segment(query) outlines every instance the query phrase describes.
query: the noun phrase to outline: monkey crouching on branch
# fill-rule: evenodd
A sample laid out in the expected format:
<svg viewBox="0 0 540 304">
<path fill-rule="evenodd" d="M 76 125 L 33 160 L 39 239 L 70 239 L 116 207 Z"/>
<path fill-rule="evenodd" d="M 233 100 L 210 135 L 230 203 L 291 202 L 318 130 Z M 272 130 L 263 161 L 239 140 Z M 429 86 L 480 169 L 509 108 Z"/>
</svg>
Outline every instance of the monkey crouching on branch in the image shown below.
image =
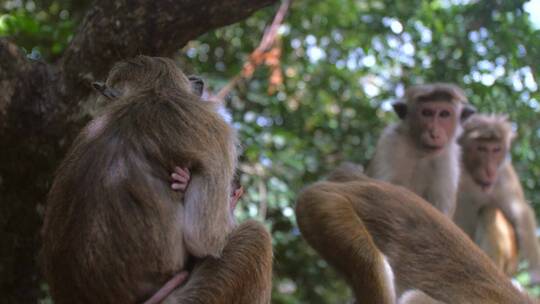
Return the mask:
<svg viewBox="0 0 540 304">
<path fill-rule="evenodd" d="M 462 161 L 463 168 L 460 183 L 457 209 L 455 216 L 455 222 L 493 258 L 497 265 L 509 275 L 513 275 L 517 268 L 515 249 L 516 243 L 519 257 L 527 261 L 531 272 L 531 278 L 534 283 L 540 283 L 540 249 L 535 233 L 537 225 L 533 209 L 527 204 L 521 184 L 508 156 L 511 146 L 511 141 L 515 136 L 510 123 L 504 115 L 474 115 L 464 126 L 464 131 L 459 140 L 463 150 Z M 486 213 L 485 208 L 497 210 Z"/>
<path fill-rule="evenodd" d="M 427 303 L 516 304 L 533 303 L 533 300 L 518 291 L 504 274 L 497 269 L 490 260 L 452 221 L 415 194 L 403 188 L 367 178 L 349 164 L 333 172 L 327 181 L 319 182 L 304 189 L 297 199 L 296 214 L 301 234 L 315 250 L 344 276 L 351 287 L 358 303 L 375 303 L 379 304 L 396 303 Z"/>
<path fill-rule="evenodd" d="M 460 124 L 475 111 L 460 88 L 452 84 L 442 83 L 429 84 L 413 86 L 407 89 L 402 101 L 396 102 L 393 106 L 395 111 L 401 120 L 397 123 L 389 126 L 384 130 L 378 142 L 375 154 L 368 167 L 367 174 L 371 177 L 406 187 L 426 200 L 447 216 L 452 217 L 455 208 L 459 174 L 459 147 L 456 141 L 457 136 L 460 132 Z"/>
<path fill-rule="evenodd" d="M 187 78 L 170 59 L 141 56 L 116 64 L 111 71 L 106 83 L 97 87 L 111 103 L 81 131 L 58 169 L 48 196 L 42 233 L 43 243 L 41 259 L 45 276 L 55 303 L 139 303 L 149 299 L 148 303 L 157 303 L 164 298 L 166 303 L 268 303 L 270 299 L 272 253 L 270 236 L 261 224 L 249 221 L 237 226 L 232 213 L 231 186 L 236 165 L 237 151 L 236 134 L 217 111 L 215 104 L 201 100 L 202 82 L 199 78 Z M 186 284 L 154 300 L 152 296 L 160 287 L 186 269 L 189 260 L 195 261 Z M 189 185 L 180 191 L 171 188 L 170 173 L 178 165 L 189 169 L 191 174 Z"/>
</svg>

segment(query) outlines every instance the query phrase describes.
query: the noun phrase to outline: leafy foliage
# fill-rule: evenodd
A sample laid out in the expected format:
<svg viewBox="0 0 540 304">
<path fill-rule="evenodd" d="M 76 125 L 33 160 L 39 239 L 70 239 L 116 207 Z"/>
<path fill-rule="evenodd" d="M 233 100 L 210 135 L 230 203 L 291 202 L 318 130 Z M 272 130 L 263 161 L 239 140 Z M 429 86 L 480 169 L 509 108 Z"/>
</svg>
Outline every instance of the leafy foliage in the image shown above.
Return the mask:
<svg viewBox="0 0 540 304">
<path fill-rule="evenodd" d="M 528 196 L 535 208 L 540 211 L 540 154 L 535 149 L 540 143 L 540 95 L 537 82 L 540 63 L 540 31 L 533 27 L 521 0 L 493 1 L 441 0 L 436 1 L 420 0 L 400 1 L 376 0 L 328 0 L 324 1 L 295 1 L 279 31 L 276 47 L 281 51 L 277 59 L 284 79 L 268 84 L 273 70 L 263 63 L 248 80 L 242 77 L 226 100 L 244 147 L 242 158 L 242 183 L 248 190 L 238 215 L 242 217 L 262 216 L 272 231 L 275 251 L 274 303 L 342 303 L 350 299 L 350 293 L 342 281 L 303 241 L 296 226 L 293 212 L 295 196 L 302 187 L 323 177 L 325 173 L 345 159 L 366 165 L 373 153 L 376 140 L 383 126 L 396 119 L 390 111 L 391 102 L 400 96 L 407 85 L 423 82 L 440 81 L 455 82 L 465 89 L 471 101 L 481 112 L 506 112 L 516 124 L 518 137 L 512 150 L 512 156 Z M 217 30 L 189 43 L 179 54 L 179 59 L 186 68 L 209 79 L 210 92 L 216 93 L 234 77 L 242 74 L 243 65 L 257 46 L 264 31 L 277 11 L 275 6 L 262 11 L 241 23 Z M 5 6 L 0 21 L 0 35 L 10 35 L 31 54 L 37 52 L 48 60 L 54 60 L 66 45 L 84 10 L 68 1 L 26 1 L 21 5 Z M 29 3 L 34 3 L 34 9 L 29 9 Z"/>
</svg>

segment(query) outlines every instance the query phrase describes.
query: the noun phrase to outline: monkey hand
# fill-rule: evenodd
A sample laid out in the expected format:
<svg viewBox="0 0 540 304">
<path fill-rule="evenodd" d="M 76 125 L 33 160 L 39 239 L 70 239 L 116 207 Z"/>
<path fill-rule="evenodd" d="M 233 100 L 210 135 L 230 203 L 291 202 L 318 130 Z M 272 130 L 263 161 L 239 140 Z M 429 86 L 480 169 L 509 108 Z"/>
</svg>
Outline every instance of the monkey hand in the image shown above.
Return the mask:
<svg viewBox="0 0 540 304">
<path fill-rule="evenodd" d="M 174 172 L 171 175 L 171 176 L 173 180 L 171 184 L 171 188 L 176 191 L 186 192 L 185 191 L 189 183 L 191 177 L 190 172 L 188 168 L 182 168 L 177 166 L 174 168 Z"/>
<path fill-rule="evenodd" d="M 243 194 L 244 192 L 244 190 L 242 186 L 237 187 L 239 188 L 234 189 L 231 195 L 230 209 L 233 210 L 234 210 L 238 202 L 238 201 Z"/>
</svg>

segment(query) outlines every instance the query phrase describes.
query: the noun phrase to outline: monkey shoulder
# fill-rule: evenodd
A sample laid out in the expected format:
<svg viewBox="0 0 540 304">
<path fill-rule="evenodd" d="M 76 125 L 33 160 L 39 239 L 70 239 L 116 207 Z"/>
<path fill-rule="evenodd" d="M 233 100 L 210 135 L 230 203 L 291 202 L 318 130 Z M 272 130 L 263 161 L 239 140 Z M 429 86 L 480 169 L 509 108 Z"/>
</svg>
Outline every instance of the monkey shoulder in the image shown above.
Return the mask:
<svg viewBox="0 0 540 304">
<path fill-rule="evenodd" d="M 526 203 L 524 192 L 518 176 L 510 161 L 508 159 L 503 165 L 500 171 L 498 179 L 494 187 L 493 192 L 491 195 L 495 201 L 496 204 L 508 204 L 509 202 L 518 201 Z"/>
<path fill-rule="evenodd" d="M 370 162 L 367 173 L 370 177 L 386 181 L 399 183 L 407 177 L 402 178 L 402 174 L 408 177 L 413 173 L 411 171 L 415 164 L 410 162 L 415 160 L 410 155 L 414 153 L 409 144 L 401 124 L 397 123 L 388 126 L 384 129 L 377 143 L 375 154 Z M 395 151 L 395 147 L 399 147 L 399 151 Z M 399 171 L 395 169 L 399 167 Z"/>
</svg>

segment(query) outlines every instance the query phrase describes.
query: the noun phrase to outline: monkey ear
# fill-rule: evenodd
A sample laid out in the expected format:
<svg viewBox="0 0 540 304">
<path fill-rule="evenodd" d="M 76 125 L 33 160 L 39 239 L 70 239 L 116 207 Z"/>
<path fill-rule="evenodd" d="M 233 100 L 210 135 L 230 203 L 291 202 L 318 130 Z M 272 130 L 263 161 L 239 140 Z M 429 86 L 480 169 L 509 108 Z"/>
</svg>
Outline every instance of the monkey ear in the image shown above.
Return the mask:
<svg viewBox="0 0 540 304">
<path fill-rule="evenodd" d="M 200 77 L 196 76 L 189 76 L 188 78 L 190 82 L 192 91 L 195 94 L 200 97 L 201 96 L 203 95 L 204 87 L 205 86 L 204 82 Z"/>
<path fill-rule="evenodd" d="M 462 122 L 466 121 L 469 117 L 476 113 L 476 111 L 477 111 L 475 107 L 469 104 L 467 104 L 463 107 L 460 118 L 461 122 Z"/>
<path fill-rule="evenodd" d="M 394 103 L 393 102 L 392 106 L 395 112 L 401 120 L 405 119 L 405 118 L 407 114 L 407 106 L 405 102 L 401 101 L 398 101 Z"/>
<path fill-rule="evenodd" d="M 112 100 L 113 99 L 117 98 L 121 95 L 120 92 L 114 89 L 108 87 L 105 83 L 101 82 L 93 82 L 92 84 L 93 88 L 107 98 Z"/>
</svg>

